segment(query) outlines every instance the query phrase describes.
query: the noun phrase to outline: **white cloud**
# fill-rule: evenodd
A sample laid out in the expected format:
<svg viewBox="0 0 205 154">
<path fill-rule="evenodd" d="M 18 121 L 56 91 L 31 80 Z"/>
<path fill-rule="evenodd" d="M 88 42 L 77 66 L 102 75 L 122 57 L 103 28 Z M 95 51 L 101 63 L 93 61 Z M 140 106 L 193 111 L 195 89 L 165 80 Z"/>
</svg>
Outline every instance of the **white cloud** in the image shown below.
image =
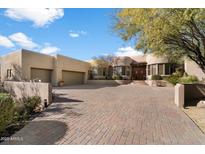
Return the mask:
<svg viewBox="0 0 205 154">
<path fill-rule="evenodd" d="M 115 55 L 118 56 L 132 56 L 143 55 L 143 52 L 135 50 L 135 49 L 129 46 L 127 47 L 123 47 L 119 48 L 117 52 L 115 52 Z"/>
<path fill-rule="evenodd" d="M 32 21 L 34 26 L 38 27 L 42 27 L 49 24 L 53 22 L 57 19 L 62 18 L 64 15 L 64 10 L 62 9 L 56 9 L 52 8 L 46 9 L 41 8 L 35 9 L 26 8 L 24 9 L 15 8 L 11 9 L 7 9 L 4 14 L 8 17 L 14 20 L 19 21 Z"/>
<path fill-rule="evenodd" d="M 78 33 L 70 32 L 69 35 L 70 37 L 75 38 L 79 37 L 80 35 Z"/>
<path fill-rule="evenodd" d="M 11 48 L 15 46 L 10 39 L 4 36 L 0 35 L 0 46 L 6 47 L 7 48 Z"/>
<path fill-rule="evenodd" d="M 75 38 L 79 37 L 83 35 L 86 35 L 87 33 L 87 32 L 82 30 L 78 31 L 76 31 L 70 30 L 69 32 L 69 36 L 73 38 Z"/>
<path fill-rule="evenodd" d="M 61 50 L 57 47 L 53 46 L 52 47 L 49 43 L 45 43 L 45 47 L 40 50 L 40 52 L 46 54 L 51 55 L 55 54 Z"/>
<path fill-rule="evenodd" d="M 33 42 L 31 38 L 25 35 L 24 33 L 18 32 L 19 33 L 15 33 L 9 36 L 10 41 L 11 40 L 23 48 L 29 49 L 33 49 L 38 47 L 39 45 Z"/>
</svg>

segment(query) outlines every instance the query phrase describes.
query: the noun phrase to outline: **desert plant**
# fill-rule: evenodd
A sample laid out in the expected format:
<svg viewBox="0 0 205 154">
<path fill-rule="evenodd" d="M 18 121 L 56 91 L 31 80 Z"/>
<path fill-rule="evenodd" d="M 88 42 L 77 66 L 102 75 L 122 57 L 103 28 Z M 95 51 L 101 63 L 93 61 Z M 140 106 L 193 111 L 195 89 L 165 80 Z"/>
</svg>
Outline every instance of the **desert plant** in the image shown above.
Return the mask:
<svg viewBox="0 0 205 154">
<path fill-rule="evenodd" d="M 0 134 L 3 133 L 8 126 L 9 125 L 13 122 L 14 105 L 14 102 L 10 95 L 8 94 L 1 93 L 0 96 Z"/>
<path fill-rule="evenodd" d="M 179 75 L 173 74 L 167 77 L 164 77 L 164 81 L 165 80 L 174 85 L 176 85 L 179 81 L 181 77 Z"/>
<path fill-rule="evenodd" d="M 189 75 L 187 76 L 183 76 L 183 77 L 179 79 L 179 83 L 186 84 L 195 83 L 199 81 L 197 77 L 193 75 Z"/>
<path fill-rule="evenodd" d="M 162 80 L 162 77 L 159 75 L 152 75 L 151 78 L 151 80 Z"/>
<path fill-rule="evenodd" d="M 17 101 L 15 102 L 14 113 L 13 122 L 16 123 L 20 123 L 24 122 L 29 119 L 29 115 L 27 111 L 26 112 L 26 108 L 23 102 Z"/>
<path fill-rule="evenodd" d="M 34 96 L 30 97 L 27 97 L 22 99 L 23 103 L 24 103 L 25 109 L 28 114 L 32 114 L 35 113 L 35 109 L 39 106 L 41 102 L 41 98 L 38 96 Z"/>
<path fill-rule="evenodd" d="M 124 78 L 120 75 L 116 75 L 116 74 L 112 76 L 113 80 L 122 80 Z"/>
</svg>

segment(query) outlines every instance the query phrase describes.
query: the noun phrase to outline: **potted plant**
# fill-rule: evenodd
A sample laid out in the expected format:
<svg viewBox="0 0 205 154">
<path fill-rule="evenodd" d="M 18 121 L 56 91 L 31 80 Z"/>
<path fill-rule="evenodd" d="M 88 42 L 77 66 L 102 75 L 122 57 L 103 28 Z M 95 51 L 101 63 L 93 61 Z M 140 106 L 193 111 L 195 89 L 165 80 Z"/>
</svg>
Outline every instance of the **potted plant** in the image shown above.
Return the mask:
<svg viewBox="0 0 205 154">
<path fill-rule="evenodd" d="M 58 85 L 60 86 L 60 87 L 64 85 L 64 81 L 59 81 Z"/>
</svg>

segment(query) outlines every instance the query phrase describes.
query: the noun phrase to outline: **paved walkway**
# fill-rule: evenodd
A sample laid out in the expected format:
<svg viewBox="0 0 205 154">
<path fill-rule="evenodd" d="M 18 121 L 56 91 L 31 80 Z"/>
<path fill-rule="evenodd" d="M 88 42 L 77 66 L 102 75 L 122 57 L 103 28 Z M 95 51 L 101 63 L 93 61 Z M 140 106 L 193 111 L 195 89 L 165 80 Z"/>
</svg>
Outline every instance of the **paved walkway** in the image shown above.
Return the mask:
<svg viewBox="0 0 205 154">
<path fill-rule="evenodd" d="M 137 84 L 133 85 L 127 85 L 108 87 L 110 86 L 95 86 L 89 85 L 66 87 L 53 90 L 58 96 L 55 103 L 52 104 L 48 109 L 17 133 L 13 136 L 22 136 L 24 140 L 19 142 L 4 142 L 4 144 L 204 144 L 205 139 L 204 135 L 196 125 L 179 109 L 174 104 L 174 91 L 173 87 L 151 87 L 141 84 Z"/>
</svg>

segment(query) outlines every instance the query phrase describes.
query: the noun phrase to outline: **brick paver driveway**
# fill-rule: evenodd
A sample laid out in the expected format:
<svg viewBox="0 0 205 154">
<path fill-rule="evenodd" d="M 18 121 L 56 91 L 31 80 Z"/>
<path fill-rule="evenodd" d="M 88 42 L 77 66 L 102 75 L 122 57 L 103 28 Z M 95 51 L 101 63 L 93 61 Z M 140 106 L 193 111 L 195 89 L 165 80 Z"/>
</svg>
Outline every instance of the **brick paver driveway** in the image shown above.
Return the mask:
<svg viewBox="0 0 205 154">
<path fill-rule="evenodd" d="M 111 86 L 113 87 L 105 86 L 84 85 L 59 88 L 53 89 L 58 96 L 55 102 L 44 112 L 21 130 L 14 135 L 19 136 L 23 134 L 24 140 L 21 144 L 204 144 L 204 135 L 194 123 L 179 109 L 174 104 L 174 87 L 151 87 L 137 83 L 133 85 Z M 32 129 L 31 125 L 34 121 L 35 128 Z M 35 124 L 35 123 L 41 122 L 41 124 L 35 125 Z M 63 123 L 60 126 L 57 122 Z"/>
</svg>

